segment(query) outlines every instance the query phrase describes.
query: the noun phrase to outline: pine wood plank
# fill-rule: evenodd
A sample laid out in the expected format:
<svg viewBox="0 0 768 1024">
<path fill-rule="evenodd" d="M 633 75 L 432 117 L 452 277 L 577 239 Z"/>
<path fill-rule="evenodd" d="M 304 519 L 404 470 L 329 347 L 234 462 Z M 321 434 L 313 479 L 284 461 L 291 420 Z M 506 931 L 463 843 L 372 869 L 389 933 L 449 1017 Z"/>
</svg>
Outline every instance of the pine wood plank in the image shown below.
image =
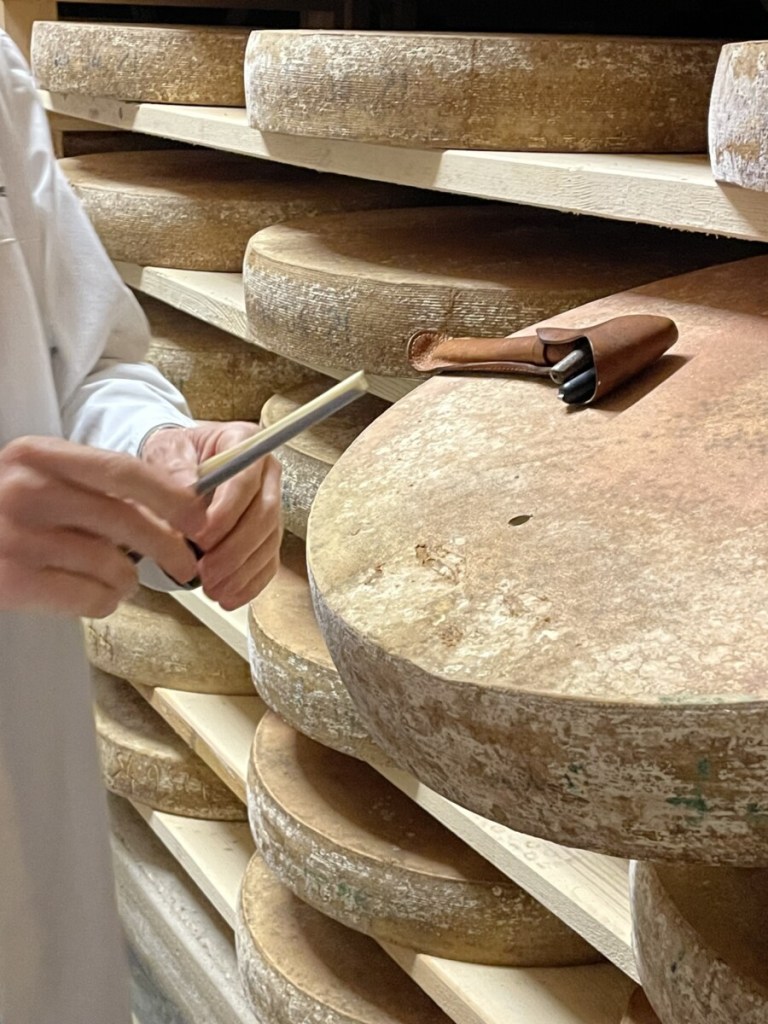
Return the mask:
<svg viewBox="0 0 768 1024">
<path fill-rule="evenodd" d="M 46 109 L 128 129 L 321 170 L 456 193 L 613 218 L 768 242 L 768 199 L 762 194 L 715 182 L 706 156 L 655 156 L 540 153 L 536 154 L 449 150 L 432 151 L 329 140 L 263 134 L 248 127 L 245 110 L 123 103 L 96 98 L 40 93 Z"/>
<path fill-rule="evenodd" d="M 571 849 L 518 833 L 481 817 L 449 801 L 382 759 L 374 765 L 384 776 L 577 931 L 631 978 L 638 980 L 632 948 L 627 863 L 619 859 Z M 231 708 L 228 698 L 182 694 L 174 691 L 156 691 L 152 704 L 220 776 L 240 795 L 245 794 L 245 774 L 252 737 L 247 722 L 255 729 L 263 707 L 258 696 L 235 698 L 237 709 Z M 175 593 L 194 614 L 197 602 L 209 625 L 216 623 L 216 607 L 196 591 Z M 231 613 L 219 612 L 218 635 L 225 639 L 236 635 Z M 230 726 L 233 716 L 240 716 L 240 725 L 234 730 Z M 238 765 L 243 766 L 239 780 L 232 780 Z M 244 636 L 238 643 L 241 648 L 245 645 Z"/>
<path fill-rule="evenodd" d="M 521 969 L 477 966 L 426 956 L 383 944 L 384 950 L 459 1024 L 619 1024 L 632 987 L 632 982 L 609 964 L 557 969 Z M 253 848 L 247 827 L 221 823 L 192 821 L 158 813 L 136 804 L 136 809 L 228 923 L 234 927 L 238 889 Z"/>
<path fill-rule="evenodd" d="M 123 279 L 130 287 L 158 299 L 251 343 L 256 344 L 247 330 L 242 274 L 214 273 L 139 266 L 117 261 L 116 266 Z M 420 380 L 381 376 L 369 374 L 368 378 L 371 392 L 379 397 L 394 402 L 418 386 Z M 336 370 L 312 364 L 303 364 L 340 381 L 350 375 L 347 369 Z"/>
</svg>

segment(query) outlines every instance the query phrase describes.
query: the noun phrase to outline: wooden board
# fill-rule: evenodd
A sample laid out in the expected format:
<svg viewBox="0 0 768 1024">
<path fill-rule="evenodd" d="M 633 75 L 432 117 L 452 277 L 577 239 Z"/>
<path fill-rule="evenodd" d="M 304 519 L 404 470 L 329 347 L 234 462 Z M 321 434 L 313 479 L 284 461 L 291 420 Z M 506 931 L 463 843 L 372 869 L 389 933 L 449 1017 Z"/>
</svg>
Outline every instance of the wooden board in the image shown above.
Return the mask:
<svg viewBox="0 0 768 1024">
<path fill-rule="evenodd" d="M 416 376 L 406 360 L 406 344 L 413 331 L 428 326 L 456 335 L 504 336 L 543 318 L 604 295 L 670 274 L 743 255 L 747 250 L 738 243 L 704 239 L 506 205 L 485 205 L 330 215 L 274 225 L 256 234 L 248 244 L 243 270 L 248 323 L 253 337 L 266 348 L 298 361 L 391 375 Z"/>
<path fill-rule="evenodd" d="M 335 668 L 316 621 L 307 578 L 304 544 L 297 538 L 287 537 L 283 543 L 280 568 L 271 582 L 249 606 L 249 655 L 253 684 L 265 703 L 300 732 L 338 751 L 360 758 L 369 758 L 378 754 Z"/>
<path fill-rule="evenodd" d="M 282 503 L 285 528 L 302 539 L 306 537 L 307 521 L 314 496 L 328 471 L 341 454 L 370 423 L 387 408 L 387 403 L 371 395 L 366 395 L 332 417 L 303 432 L 291 441 L 277 449 L 275 453 L 282 466 Z M 267 427 L 317 396 L 333 382 L 327 379 L 305 384 L 273 394 L 265 403 L 261 415 L 262 426 Z"/>
<path fill-rule="evenodd" d="M 280 220 L 323 212 L 413 203 L 418 193 L 379 183 L 355 181 L 273 163 L 252 161 L 242 156 L 201 149 L 97 153 L 58 161 L 112 259 L 147 265 L 224 272 L 240 271 L 248 239 L 258 230 Z"/>
<path fill-rule="evenodd" d="M 709 148 L 713 174 L 716 180 L 760 191 L 768 191 L 768 139 L 766 135 L 766 101 L 768 97 L 768 72 L 765 67 L 768 54 L 768 41 L 744 41 L 726 45 L 722 49 L 714 82 L 709 115 Z"/>
<path fill-rule="evenodd" d="M 152 338 L 147 357 L 183 394 L 195 418 L 216 421 L 239 420 L 258 421 L 265 402 L 272 397 L 276 388 L 290 389 L 302 383 L 308 387 L 310 381 L 319 382 L 318 391 L 333 382 L 295 363 L 276 356 L 150 297 L 140 297 L 140 302 L 149 320 Z"/>
<path fill-rule="evenodd" d="M 365 764 L 302 736 L 269 711 L 257 727 L 250 762 L 248 797 L 249 814 L 255 845 L 266 863 L 296 896 L 343 924 L 381 940 L 431 955 L 469 962 L 518 966 L 555 966 L 595 962 L 601 955 L 537 902 Z"/>
<path fill-rule="evenodd" d="M 159 687 L 217 694 L 254 694 L 247 663 L 169 595 L 142 588 L 133 598 L 122 603 L 112 615 L 105 618 L 84 620 L 86 648 L 89 660 L 99 669 L 147 687 Z"/>
<path fill-rule="evenodd" d="M 241 979 L 257 1015 L 273 1024 L 305 1024 L 310 1020 L 327 1024 L 448 1024 L 450 1019 L 415 985 L 409 981 L 369 937 L 355 933 L 300 901 L 274 878 L 257 854 L 248 866 L 240 893 L 236 939 Z"/>
<path fill-rule="evenodd" d="M 331 654 L 368 730 L 391 758 L 445 797 L 522 832 L 609 854 L 754 865 L 768 861 L 765 661 L 768 655 L 762 621 L 766 580 L 763 470 L 766 448 L 762 408 L 768 334 L 763 297 L 768 258 L 758 257 L 638 288 L 553 318 L 554 324 L 578 326 L 628 312 L 668 314 L 679 326 L 682 340 L 643 377 L 593 408 L 568 410 L 548 388 L 513 379 L 433 379 L 379 418 L 333 467 L 317 495 L 309 525 L 308 556 L 318 618 Z"/>
<path fill-rule="evenodd" d="M 633 866 L 633 912 L 635 947 L 645 990 L 663 1024 L 762 1024 L 768 1017 L 768 939 L 764 925 L 768 911 L 768 871 L 640 863 Z"/>
<path fill-rule="evenodd" d="M 717 41 L 541 35 L 482 35 L 409 33 L 260 31 L 251 35 L 245 63 L 247 105 L 251 124 L 263 131 L 377 143 L 459 149 L 645 152 L 706 152 L 707 104 L 720 46 Z"/>
<path fill-rule="evenodd" d="M 32 34 L 31 51 L 32 67 L 39 86 L 55 91 L 99 97 L 112 97 L 126 101 L 242 107 L 244 103 L 243 64 L 249 29 L 148 25 L 123 25 L 111 22 L 89 23 L 51 21 L 35 23 Z"/>
<path fill-rule="evenodd" d="M 768 206 L 761 195 L 715 182 L 707 155 L 676 155 L 532 153 L 454 150 L 440 151 L 281 135 L 265 135 L 247 125 L 245 110 L 127 103 L 108 99 L 55 94 L 41 89 L 40 97 L 46 109 L 65 116 L 85 118 L 104 124 L 265 158 L 326 171 L 509 202 L 515 202 L 615 219 L 768 242 Z"/>
<path fill-rule="evenodd" d="M 238 821 L 245 818 L 245 808 L 213 771 L 198 758 L 165 722 L 126 681 L 95 671 L 93 678 L 95 700 L 94 711 L 102 771 L 106 786 L 111 792 L 143 803 L 157 810 L 182 816 L 215 820 Z"/>
</svg>

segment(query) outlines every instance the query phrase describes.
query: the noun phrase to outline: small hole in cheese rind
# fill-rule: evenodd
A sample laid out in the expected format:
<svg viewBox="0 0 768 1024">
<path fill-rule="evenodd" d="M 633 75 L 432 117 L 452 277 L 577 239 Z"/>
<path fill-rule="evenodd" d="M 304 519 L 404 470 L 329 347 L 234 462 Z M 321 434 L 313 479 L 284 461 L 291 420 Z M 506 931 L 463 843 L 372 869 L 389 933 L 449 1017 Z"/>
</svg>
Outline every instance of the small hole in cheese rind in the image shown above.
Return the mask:
<svg viewBox="0 0 768 1024">
<path fill-rule="evenodd" d="M 533 517 L 529 514 L 522 514 L 511 517 L 508 521 L 508 525 L 517 526 L 523 525 L 529 521 Z"/>
</svg>

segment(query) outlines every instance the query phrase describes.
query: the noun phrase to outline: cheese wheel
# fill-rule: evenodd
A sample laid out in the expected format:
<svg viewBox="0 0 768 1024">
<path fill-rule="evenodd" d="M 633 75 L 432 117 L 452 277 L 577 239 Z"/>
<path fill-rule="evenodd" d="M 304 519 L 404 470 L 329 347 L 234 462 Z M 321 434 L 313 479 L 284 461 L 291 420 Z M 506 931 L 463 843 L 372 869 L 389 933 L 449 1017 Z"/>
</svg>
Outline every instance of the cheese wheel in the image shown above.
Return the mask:
<svg viewBox="0 0 768 1024">
<path fill-rule="evenodd" d="M 35 23 L 32 30 L 31 63 L 39 87 L 58 93 L 71 93 L 136 102 L 207 105 L 239 107 L 244 106 L 243 65 L 249 30 L 223 28 L 56 21 Z"/>
<path fill-rule="evenodd" d="M 633 993 L 626 1011 L 622 1019 L 621 1024 L 660 1024 L 659 1020 L 649 1002 L 642 988 L 638 987 Z"/>
<path fill-rule="evenodd" d="M 112 792 L 139 802 L 160 811 L 193 818 L 239 821 L 246 817 L 245 807 L 232 792 L 151 707 L 128 682 L 96 671 L 93 675 L 95 702 L 94 711 L 102 771 L 106 787 Z"/>
<path fill-rule="evenodd" d="M 387 409 L 388 403 L 371 395 L 365 395 L 335 415 L 310 428 L 276 450 L 275 454 L 282 464 L 282 501 L 285 528 L 303 539 L 306 535 L 307 521 L 314 496 L 328 471 L 341 454 L 375 417 Z M 261 420 L 263 426 L 268 427 L 316 397 L 332 383 L 324 379 L 313 383 L 307 383 L 271 396 L 264 404 Z"/>
<path fill-rule="evenodd" d="M 300 735 L 276 715 L 267 712 L 256 729 L 249 768 L 248 807 L 254 841 L 265 862 L 298 897 L 347 926 L 381 940 L 430 955 L 469 962 L 514 966 L 554 966 L 594 962 L 602 958 L 588 943 L 370 767 Z"/>
<path fill-rule="evenodd" d="M 216 421 L 239 420 L 258 421 L 265 401 L 280 387 L 291 388 L 301 383 L 320 382 L 319 391 L 325 386 L 326 378 L 298 364 L 278 357 L 162 302 L 140 295 L 139 300 L 149 320 L 152 337 L 146 359 L 153 364 L 182 392 L 195 418 Z"/>
<path fill-rule="evenodd" d="M 254 232 L 279 220 L 324 212 L 413 203 L 418 193 L 383 183 L 354 180 L 213 150 L 199 149 L 97 153 L 58 161 L 112 259 L 153 266 L 240 273 L 247 242 Z"/>
<path fill-rule="evenodd" d="M 449 1024 L 450 1020 L 371 938 L 355 933 L 300 901 L 276 879 L 257 854 L 250 861 L 240 891 L 236 937 L 239 970 L 244 989 L 258 1018 L 273 1024 Z"/>
<path fill-rule="evenodd" d="M 632 893 L 634 945 L 641 980 L 662 1024 L 763 1024 L 768 1018 L 768 938 L 765 927 L 768 910 L 768 871 L 764 869 L 741 869 L 665 864 L 640 863 L 633 866 Z"/>
<path fill-rule="evenodd" d="M 278 30 L 254 32 L 248 44 L 245 66 L 247 107 L 251 124 L 262 131 L 427 148 L 596 152 L 705 152 L 708 100 L 720 47 L 718 41 L 605 36 L 472 34 Z"/>
<path fill-rule="evenodd" d="M 131 599 L 124 601 L 112 615 L 99 619 L 84 619 L 86 650 L 90 662 L 99 669 L 144 686 L 214 694 L 253 695 L 253 687 L 247 665 L 240 656 L 195 617 L 168 595 L 142 587 Z"/>
<path fill-rule="evenodd" d="M 768 102 L 768 41 L 744 41 L 726 45 L 722 49 L 715 77 L 710 106 L 709 133 L 709 148 L 713 174 L 716 180 L 768 192 L 768 142 L 766 106 Z"/>
<path fill-rule="evenodd" d="M 456 336 L 496 336 L 509 334 L 535 321 L 612 292 L 755 250 L 745 243 L 711 239 L 645 227 L 504 204 L 360 212 L 276 224 L 256 234 L 248 246 L 243 270 L 249 328 L 261 345 L 291 359 L 351 371 L 361 369 L 384 375 L 415 376 L 406 359 L 406 344 L 413 331 L 429 326 Z"/>
<path fill-rule="evenodd" d="M 557 401 L 553 389 L 524 379 L 440 378 L 430 380 L 379 417 L 331 469 L 315 499 L 308 532 L 308 560 L 317 616 L 332 657 L 372 737 L 396 763 L 451 800 L 522 832 L 610 854 L 748 866 L 768 864 L 768 687 L 768 631 L 762 628 L 768 573 L 764 475 L 768 477 L 766 429 L 761 396 L 768 384 L 764 290 L 768 257 L 761 256 L 637 288 L 552 318 L 551 324 L 574 328 L 629 313 L 665 314 L 679 326 L 680 342 L 640 377 L 593 407 L 573 409 Z"/>
<path fill-rule="evenodd" d="M 334 666 L 315 618 L 307 576 L 304 545 L 298 538 L 287 536 L 281 550 L 281 564 L 276 575 L 249 606 L 249 652 L 253 684 L 264 702 L 301 733 L 343 753 L 365 759 L 380 755 L 361 722 L 356 709 Z"/>
</svg>

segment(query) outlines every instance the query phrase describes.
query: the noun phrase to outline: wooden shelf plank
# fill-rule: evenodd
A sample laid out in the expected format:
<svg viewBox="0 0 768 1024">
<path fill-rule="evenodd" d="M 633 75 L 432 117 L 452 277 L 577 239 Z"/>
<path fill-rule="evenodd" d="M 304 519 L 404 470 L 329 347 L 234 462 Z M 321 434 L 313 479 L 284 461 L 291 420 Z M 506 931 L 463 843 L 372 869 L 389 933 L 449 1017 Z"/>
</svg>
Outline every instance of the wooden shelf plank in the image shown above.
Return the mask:
<svg viewBox="0 0 768 1024">
<path fill-rule="evenodd" d="M 116 261 L 116 266 L 124 281 L 132 288 L 162 301 L 253 344 L 258 344 L 249 333 L 246 320 L 242 275 L 231 273 L 217 273 L 146 267 Z M 371 393 L 393 403 L 419 385 L 418 380 L 367 374 Z M 331 369 L 311 363 L 304 363 L 311 368 L 341 381 L 350 374 L 350 370 Z"/>
<path fill-rule="evenodd" d="M 571 926 L 631 978 L 639 980 L 631 945 L 631 924 L 627 863 L 619 859 L 565 847 L 516 832 L 455 805 L 383 759 L 373 766 L 417 803 Z M 245 777 L 252 735 L 261 713 L 261 702 L 258 696 L 238 698 L 236 710 L 224 710 L 229 699 L 200 694 L 190 701 L 188 696 L 161 689 L 151 699 L 153 705 L 239 796 L 245 792 Z M 225 639 L 237 632 L 232 613 L 218 611 L 218 635 Z M 193 614 L 197 614 L 198 591 L 174 593 Z M 199 605 L 210 626 L 217 616 L 217 606 L 203 597 Z M 243 725 L 235 730 L 228 727 L 232 715 L 238 715 Z M 242 765 L 240 782 L 232 783 L 232 774 Z M 241 637 L 235 649 L 241 653 L 247 641 Z"/>
<path fill-rule="evenodd" d="M 423 955 L 386 944 L 381 944 L 404 971 L 434 999 L 457 1024 L 619 1024 L 632 987 L 632 982 L 609 964 L 557 969 L 517 969 L 471 965 Z M 229 924 L 234 928 L 239 886 L 254 847 L 245 824 L 198 821 L 160 813 L 138 804 L 134 804 L 139 813 Z"/>
<path fill-rule="evenodd" d="M 249 127 L 243 109 L 121 103 L 115 100 L 41 92 L 42 101 L 48 110 L 136 131 L 331 172 L 466 195 L 558 209 L 567 211 L 768 242 L 768 195 L 714 182 L 706 155 L 635 155 L 477 152 L 453 150 L 436 151 L 380 146 L 346 141 L 267 135 Z"/>
</svg>

